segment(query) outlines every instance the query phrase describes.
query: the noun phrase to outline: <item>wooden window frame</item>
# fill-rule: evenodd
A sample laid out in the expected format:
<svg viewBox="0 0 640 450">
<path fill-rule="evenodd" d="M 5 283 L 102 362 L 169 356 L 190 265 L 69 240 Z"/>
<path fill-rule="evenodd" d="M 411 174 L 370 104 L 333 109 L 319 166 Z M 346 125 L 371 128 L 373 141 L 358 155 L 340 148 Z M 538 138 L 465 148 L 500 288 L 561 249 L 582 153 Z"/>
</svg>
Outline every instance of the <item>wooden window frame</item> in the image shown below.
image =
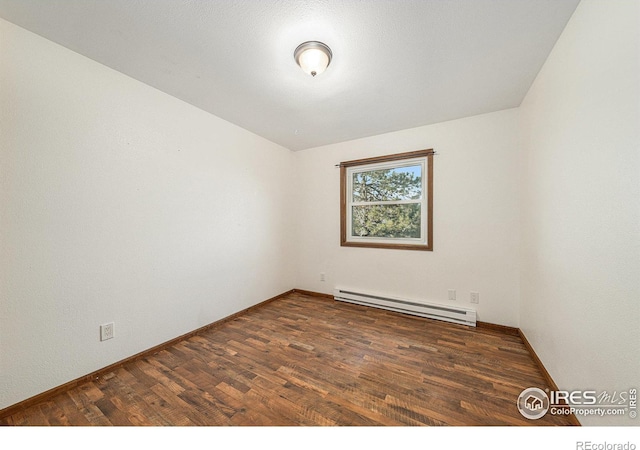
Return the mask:
<svg viewBox="0 0 640 450">
<path fill-rule="evenodd" d="M 429 149 L 362 159 L 343 162 L 340 163 L 340 189 L 341 193 L 340 206 L 340 226 L 341 230 L 340 245 L 347 247 L 376 248 L 410 250 L 433 251 L 433 157 L 434 153 L 433 149 Z M 426 173 L 428 178 L 425 183 L 426 189 L 426 199 L 427 217 L 426 222 L 420 225 L 424 228 L 420 231 L 426 235 L 426 242 L 423 244 L 414 244 L 405 242 L 391 243 L 386 243 L 373 241 L 369 242 L 355 242 L 347 239 L 347 214 L 348 196 L 347 189 L 349 184 L 347 178 L 348 169 L 352 167 L 369 165 L 379 163 L 407 160 L 417 158 L 426 158 Z"/>
</svg>

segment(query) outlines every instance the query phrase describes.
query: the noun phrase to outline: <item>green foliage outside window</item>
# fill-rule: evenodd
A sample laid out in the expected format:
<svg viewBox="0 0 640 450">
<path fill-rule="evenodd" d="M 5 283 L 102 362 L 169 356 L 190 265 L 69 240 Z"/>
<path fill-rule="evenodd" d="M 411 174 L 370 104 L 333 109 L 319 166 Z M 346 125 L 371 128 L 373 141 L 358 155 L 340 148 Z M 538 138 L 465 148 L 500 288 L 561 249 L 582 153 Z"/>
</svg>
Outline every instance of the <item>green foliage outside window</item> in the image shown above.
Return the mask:
<svg viewBox="0 0 640 450">
<path fill-rule="evenodd" d="M 352 235 L 362 237 L 397 238 L 421 238 L 421 214 L 422 182 L 421 165 L 353 173 L 352 183 L 352 201 L 357 204 L 352 206 Z"/>
</svg>

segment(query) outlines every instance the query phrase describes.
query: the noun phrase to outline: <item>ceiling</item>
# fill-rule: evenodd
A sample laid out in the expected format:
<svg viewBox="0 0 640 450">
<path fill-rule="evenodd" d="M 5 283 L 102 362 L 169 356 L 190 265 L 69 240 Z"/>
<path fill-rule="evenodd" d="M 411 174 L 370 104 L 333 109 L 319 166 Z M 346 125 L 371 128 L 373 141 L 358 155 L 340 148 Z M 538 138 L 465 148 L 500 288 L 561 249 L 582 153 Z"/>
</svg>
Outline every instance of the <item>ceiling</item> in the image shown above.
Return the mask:
<svg viewBox="0 0 640 450">
<path fill-rule="evenodd" d="M 294 151 L 518 106 L 580 0 L 244 0 L 0 0 L 0 17 Z M 313 78 L 303 72 L 292 59 L 295 47 L 307 40 L 321 40 L 332 49 L 333 59 L 327 71 Z"/>
</svg>

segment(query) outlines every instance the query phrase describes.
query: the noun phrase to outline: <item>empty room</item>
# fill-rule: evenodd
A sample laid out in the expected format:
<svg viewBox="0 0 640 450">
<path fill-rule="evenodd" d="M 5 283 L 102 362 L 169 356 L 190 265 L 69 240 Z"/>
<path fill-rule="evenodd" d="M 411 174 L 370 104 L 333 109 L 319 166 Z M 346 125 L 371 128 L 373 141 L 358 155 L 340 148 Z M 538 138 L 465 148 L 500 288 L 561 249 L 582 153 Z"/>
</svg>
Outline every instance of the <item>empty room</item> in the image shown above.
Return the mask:
<svg viewBox="0 0 640 450">
<path fill-rule="evenodd" d="M 579 430 L 616 428 L 622 445 L 638 426 L 636 397 L 640 382 L 640 129 L 640 2 L 635 0 L 261 1 L 203 0 L 0 0 L 0 423 L 17 429 L 43 426 L 262 427 L 499 427 Z"/>
</svg>

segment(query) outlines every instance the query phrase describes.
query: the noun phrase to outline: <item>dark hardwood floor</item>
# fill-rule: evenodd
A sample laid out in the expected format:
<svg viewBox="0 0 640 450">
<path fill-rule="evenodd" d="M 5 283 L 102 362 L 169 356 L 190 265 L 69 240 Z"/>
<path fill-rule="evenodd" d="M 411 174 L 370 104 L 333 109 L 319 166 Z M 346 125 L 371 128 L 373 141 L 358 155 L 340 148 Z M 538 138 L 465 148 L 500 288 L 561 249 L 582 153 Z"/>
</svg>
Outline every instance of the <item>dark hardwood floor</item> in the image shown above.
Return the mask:
<svg viewBox="0 0 640 450">
<path fill-rule="evenodd" d="M 118 425 L 293 426 L 344 425 L 353 426 L 456 425 L 569 425 L 568 418 L 548 415 L 538 420 L 527 420 L 517 411 L 516 398 L 525 387 L 547 387 L 543 377 L 520 338 L 491 329 L 466 327 L 294 293 L 257 308 L 150 356 L 127 364 L 93 381 L 85 383 L 1 420 L 0 424 L 33 426 L 48 425 Z"/>
</svg>

